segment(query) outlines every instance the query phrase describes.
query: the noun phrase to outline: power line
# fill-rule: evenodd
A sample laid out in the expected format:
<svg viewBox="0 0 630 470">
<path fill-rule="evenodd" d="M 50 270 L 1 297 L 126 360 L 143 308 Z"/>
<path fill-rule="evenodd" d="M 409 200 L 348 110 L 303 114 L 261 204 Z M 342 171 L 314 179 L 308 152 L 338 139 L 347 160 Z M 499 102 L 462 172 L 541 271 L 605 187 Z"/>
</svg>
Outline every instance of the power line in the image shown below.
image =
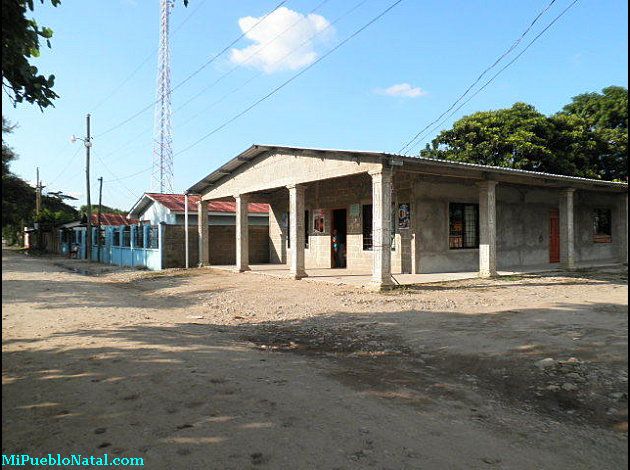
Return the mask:
<svg viewBox="0 0 630 470">
<path fill-rule="evenodd" d="M 203 136 L 191 144 L 173 155 L 176 156 L 184 153 L 227 126 L 272 96 L 305 73 L 337 50 L 384 16 L 404 0 L 397 0 L 363 26 L 355 31 L 315 61 L 303 69 L 275 88 L 270 92 L 249 106 Z"/>
<path fill-rule="evenodd" d="M 512 44 L 509 48 L 498 57 L 491 65 L 484 69 L 481 73 L 471 85 L 453 102 L 449 108 L 433 121 L 428 124 L 422 129 L 397 152 L 401 154 L 419 138 L 421 134 L 438 121 L 446 114 L 450 111 L 472 90 L 474 86 L 480 82 L 482 78 L 517 47 L 532 28 L 545 13 L 549 10 L 556 0 L 551 0 L 546 6 L 546 7 L 537 14 L 530 24 Z"/>
<path fill-rule="evenodd" d="M 194 99 L 208 90 L 237 69 L 242 67 L 250 60 L 259 54 L 268 46 L 280 37 L 305 19 L 309 15 L 320 9 L 320 8 L 331 0 L 323 0 L 306 15 L 301 18 L 276 36 L 262 47 L 257 49 L 255 53 L 249 55 L 243 63 L 237 65 L 222 75 L 220 77 L 177 108 L 171 113 L 174 114 L 182 109 Z M 322 34 L 341 19 L 354 11 L 360 6 L 367 2 L 367 0 L 363 0 L 324 28 L 318 32 L 312 35 L 302 43 L 288 52 L 285 56 L 273 62 L 274 64 L 280 62 L 292 54 L 313 38 Z M 238 91 L 256 78 L 264 74 L 260 72 L 240 86 L 231 91 L 212 103 L 209 107 L 204 108 L 201 112 L 197 113 L 176 127 L 180 127 L 200 115 L 200 113 L 212 108 L 219 103 L 229 95 Z M 126 142 L 115 150 L 106 154 L 105 157 L 116 153 L 134 142 L 143 135 L 151 131 L 151 128 L 146 128 L 134 137 Z"/>
<path fill-rule="evenodd" d="M 404 0 L 397 0 L 380 13 L 374 17 L 368 22 L 348 36 L 334 47 L 308 66 L 300 71 L 278 86 L 261 98 L 228 120 L 182 150 L 174 154 L 174 157 L 179 155 L 189 150 L 239 118 L 272 96 L 323 60 L 380 19 Z M 148 167 L 138 172 L 133 176 L 150 171 L 153 167 Z M 122 178 L 118 178 L 114 181 L 118 181 Z M 366 2 L 362 1 L 359 5 Z"/>
<path fill-rule="evenodd" d="M 312 14 L 321 8 L 325 4 L 331 0 L 323 0 L 307 14 L 303 16 L 284 30 L 278 34 L 272 39 L 264 44 L 261 48 L 256 48 L 254 52 L 247 57 L 243 62 L 238 64 L 230 69 L 209 85 L 201 89 L 198 93 L 194 95 L 177 108 L 174 112 L 176 112 L 210 89 L 233 72 L 241 67 L 264 50 L 287 32 L 306 19 Z M 309 40 L 325 31 L 331 25 L 329 22 L 329 25 L 317 33 L 311 36 Z M 293 51 L 297 50 L 296 47 Z"/>
<path fill-rule="evenodd" d="M 107 95 L 94 106 L 92 108 L 92 112 L 99 108 L 101 106 L 119 91 L 124 85 L 128 83 L 145 64 L 156 55 L 158 48 L 149 53 L 131 73 L 125 78 Z M 172 38 L 184 25 L 201 7 L 207 0 L 201 0 L 197 7 L 191 11 L 183 21 L 176 27 L 171 35 Z"/>
<path fill-rule="evenodd" d="M 78 154 L 81 149 L 81 147 L 77 147 L 76 151 L 72 155 L 69 160 L 68 162 L 62 169 L 57 176 L 56 176 L 48 183 L 49 187 L 51 185 L 59 179 L 66 171 L 74 161 L 74 160 Z"/>
<path fill-rule="evenodd" d="M 186 77 L 176 85 L 168 90 L 169 94 L 173 92 L 186 83 L 218 58 L 244 37 L 266 19 L 270 15 L 286 3 L 289 0 L 283 0 L 271 11 L 266 14 L 261 18 L 251 27 L 245 31 L 218 53 L 213 56 Z M 153 107 L 161 99 L 158 98 L 140 110 L 121 122 L 109 128 L 96 137 L 100 137 L 109 133 L 121 127 L 134 119 Z"/>
<path fill-rule="evenodd" d="M 518 60 L 537 40 L 576 4 L 580 0 L 574 0 L 561 12 L 542 30 L 524 47 L 522 51 L 518 54 L 487 81 L 471 96 L 453 111 L 435 127 L 428 132 L 430 133 L 434 131 L 482 91 L 500 75 L 505 70 Z M 409 150 L 417 146 L 419 142 L 416 142 Z"/>
<path fill-rule="evenodd" d="M 280 63 L 311 41 L 317 36 L 322 34 L 341 20 L 348 16 L 364 4 L 369 0 L 361 0 L 348 10 L 329 23 L 326 27 L 310 36 L 283 56 L 273 61 L 270 65 L 274 65 Z M 179 126 L 186 124 L 215 106 L 220 103 L 229 96 L 239 91 L 256 79 L 265 73 L 261 72 L 251 77 L 243 83 L 220 97 L 220 98 L 190 117 L 179 125 Z M 225 74 L 212 84 L 217 83 L 217 82 L 227 74 Z M 247 58 L 249 61 L 255 54 Z M 228 72 L 229 75 L 236 67 Z"/>
</svg>

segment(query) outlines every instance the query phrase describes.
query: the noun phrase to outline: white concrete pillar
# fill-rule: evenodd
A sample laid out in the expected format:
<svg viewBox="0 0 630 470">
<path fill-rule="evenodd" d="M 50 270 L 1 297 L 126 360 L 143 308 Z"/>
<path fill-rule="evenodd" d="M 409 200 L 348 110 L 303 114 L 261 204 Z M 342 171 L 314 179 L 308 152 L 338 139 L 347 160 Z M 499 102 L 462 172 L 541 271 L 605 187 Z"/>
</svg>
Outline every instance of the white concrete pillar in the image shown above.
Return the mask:
<svg viewBox="0 0 630 470">
<path fill-rule="evenodd" d="M 249 199 L 247 195 L 240 195 L 235 195 L 236 205 L 236 228 L 235 232 L 236 238 L 236 270 L 239 272 L 249 271 L 249 238 L 248 207 Z"/>
<path fill-rule="evenodd" d="M 305 206 L 304 197 L 305 187 L 302 185 L 287 185 L 289 192 L 289 232 L 291 246 L 290 249 L 290 275 L 295 279 L 300 279 L 307 276 L 305 269 L 305 229 L 304 224 Z"/>
<path fill-rule="evenodd" d="M 624 194 L 619 197 L 618 204 L 618 213 L 617 217 L 619 218 L 619 234 L 617 235 L 619 242 L 619 254 L 620 262 L 623 263 L 628 264 L 628 228 L 629 230 L 628 221 L 628 194 Z"/>
<path fill-rule="evenodd" d="M 574 200 L 575 196 L 575 189 L 570 188 L 562 191 L 560 196 L 559 207 L 560 241 L 560 260 L 563 268 L 569 270 L 574 270 L 576 267 L 575 242 Z"/>
<path fill-rule="evenodd" d="M 387 288 L 393 284 L 391 276 L 391 223 L 392 201 L 391 197 L 392 189 L 392 175 L 387 169 L 370 172 L 372 180 L 372 203 L 373 217 L 372 234 L 373 242 L 372 246 L 373 254 L 372 282 L 373 286 L 379 289 Z"/>
<path fill-rule="evenodd" d="M 210 264 L 209 257 L 209 238 L 208 215 L 208 201 L 201 200 L 198 205 L 198 229 L 199 251 L 199 266 L 207 266 Z"/>
<path fill-rule="evenodd" d="M 497 234 L 496 213 L 496 188 L 497 182 L 493 181 L 484 181 L 478 184 L 479 188 L 479 277 L 492 277 L 497 275 L 497 266 L 496 243 Z"/>
</svg>

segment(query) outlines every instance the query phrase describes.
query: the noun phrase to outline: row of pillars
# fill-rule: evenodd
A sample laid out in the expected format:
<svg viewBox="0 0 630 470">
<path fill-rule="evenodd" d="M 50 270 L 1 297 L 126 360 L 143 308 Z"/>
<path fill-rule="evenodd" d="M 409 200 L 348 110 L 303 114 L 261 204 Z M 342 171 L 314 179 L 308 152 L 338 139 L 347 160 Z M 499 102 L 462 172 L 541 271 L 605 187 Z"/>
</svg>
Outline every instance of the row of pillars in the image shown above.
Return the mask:
<svg viewBox="0 0 630 470">
<path fill-rule="evenodd" d="M 372 284 L 378 288 L 385 288 L 393 284 L 391 269 L 391 216 L 393 176 L 391 170 L 381 169 L 369 173 L 372 181 L 373 235 L 373 253 Z M 497 181 L 484 181 L 479 183 L 479 277 L 492 277 L 497 275 L 497 244 L 496 191 Z M 296 279 L 306 277 L 304 243 L 305 186 L 301 184 L 288 185 L 289 198 L 290 240 L 295 241 L 292 245 L 290 261 L 290 276 Z M 562 190 L 559 203 L 561 260 L 562 267 L 570 270 L 576 268 L 574 207 L 575 189 Z M 240 272 L 249 270 L 248 210 L 249 194 L 234 195 L 236 202 L 236 269 Z M 200 265 L 209 265 L 208 220 L 207 201 L 201 201 L 198 208 Z M 627 234 L 627 195 L 619 209 L 626 212 L 620 215 L 620 220 L 625 221 L 625 230 Z M 627 264 L 627 236 L 625 245 L 621 247 Z"/>
<path fill-rule="evenodd" d="M 391 206 L 392 176 L 391 171 L 380 170 L 369 174 L 372 178 L 373 216 L 373 283 L 379 287 L 391 285 Z M 287 185 L 289 196 L 289 221 L 290 237 L 292 244 L 289 267 L 291 278 L 300 279 L 307 276 L 305 269 L 305 218 L 305 185 L 301 184 Z M 248 207 L 250 196 L 246 194 L 239 194 L 234 196 L 236 203 L 236 270 L 240 272 L 249 270 Z M 210 256 L 208 238 L 208 200 L 201 200 L 198 206 L 199 259 L 201 265 L 209 265 Z"/>
</svg>

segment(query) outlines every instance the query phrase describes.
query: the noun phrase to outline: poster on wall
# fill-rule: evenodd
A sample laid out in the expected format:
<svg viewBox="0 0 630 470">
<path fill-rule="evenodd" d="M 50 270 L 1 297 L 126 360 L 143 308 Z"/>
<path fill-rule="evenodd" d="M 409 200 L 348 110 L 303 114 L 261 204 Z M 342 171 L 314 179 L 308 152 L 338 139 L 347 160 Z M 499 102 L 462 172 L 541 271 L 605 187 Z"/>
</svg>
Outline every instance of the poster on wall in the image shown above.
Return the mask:
<svg viewBox="0 0 630 470">
<path fill-rule="evenodd" d="M 410 207 L 409 203 L 400 203 L 398 209 L 398 229 L 408 229 L 410 226 Z"/>
<path fill-rule="evenodd" d="M 315 209 L 313 212 L 313 231 L 316 233 L 323 233 L 325 230 L 325 211 L 322 209 Z"/>
</svg>

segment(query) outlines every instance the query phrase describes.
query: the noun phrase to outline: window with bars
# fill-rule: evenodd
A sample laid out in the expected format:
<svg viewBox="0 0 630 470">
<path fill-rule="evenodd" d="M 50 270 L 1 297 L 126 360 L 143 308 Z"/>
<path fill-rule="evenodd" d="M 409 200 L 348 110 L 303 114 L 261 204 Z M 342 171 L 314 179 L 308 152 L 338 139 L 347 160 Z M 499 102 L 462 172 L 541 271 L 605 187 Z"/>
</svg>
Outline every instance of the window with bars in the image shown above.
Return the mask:
<svg viewBox="0 0 630 470">
<path fill-rule="evenodd" d="M 97 227 L 93 229 L 93 233 L 92 240 L 94 246 L 104 246 L 105 244 L 105 230 L 104 226 L 99 228 Z"/>
<path fill-rule="evenodd" d="M 135 227 L 134 238 L 134 248 L 143 248 L 144 246 L 144 227 L 140 225 L 139 225 Z"/>
<path fill-rule="evenodd" d="M 449 249 L 456 249 L 479 248 L 479 208 L 478 204 L 449 203 Z"/>
<path fill-rule="evenodd" d="M 112 246 L 117 247 L 121 247 L 120 231 L 118 227 L 115 227 L 112 233 Z"/>
<path fill-rule="evenodd" d="M 156 249 L 159 247 L 159 226 L 150 226 L 149 230 L 147 232 L 147 237 L 146 246 L 147 248 Z"/>
<path fill-rule="evenodd" d="M 122 231 L 122 237 L 121 246 L 124 247 L 130 247 L 131 245 L 131 227 L 129 226 L 125 226 Z"/>
<path fill-rule="evenodd" d="M 610 209 L 596 208 L 593 213 L 593 241 L 596 243 L 612 243 L 612 224 L 611 219 L 612 217 Z"/>
</svg>

